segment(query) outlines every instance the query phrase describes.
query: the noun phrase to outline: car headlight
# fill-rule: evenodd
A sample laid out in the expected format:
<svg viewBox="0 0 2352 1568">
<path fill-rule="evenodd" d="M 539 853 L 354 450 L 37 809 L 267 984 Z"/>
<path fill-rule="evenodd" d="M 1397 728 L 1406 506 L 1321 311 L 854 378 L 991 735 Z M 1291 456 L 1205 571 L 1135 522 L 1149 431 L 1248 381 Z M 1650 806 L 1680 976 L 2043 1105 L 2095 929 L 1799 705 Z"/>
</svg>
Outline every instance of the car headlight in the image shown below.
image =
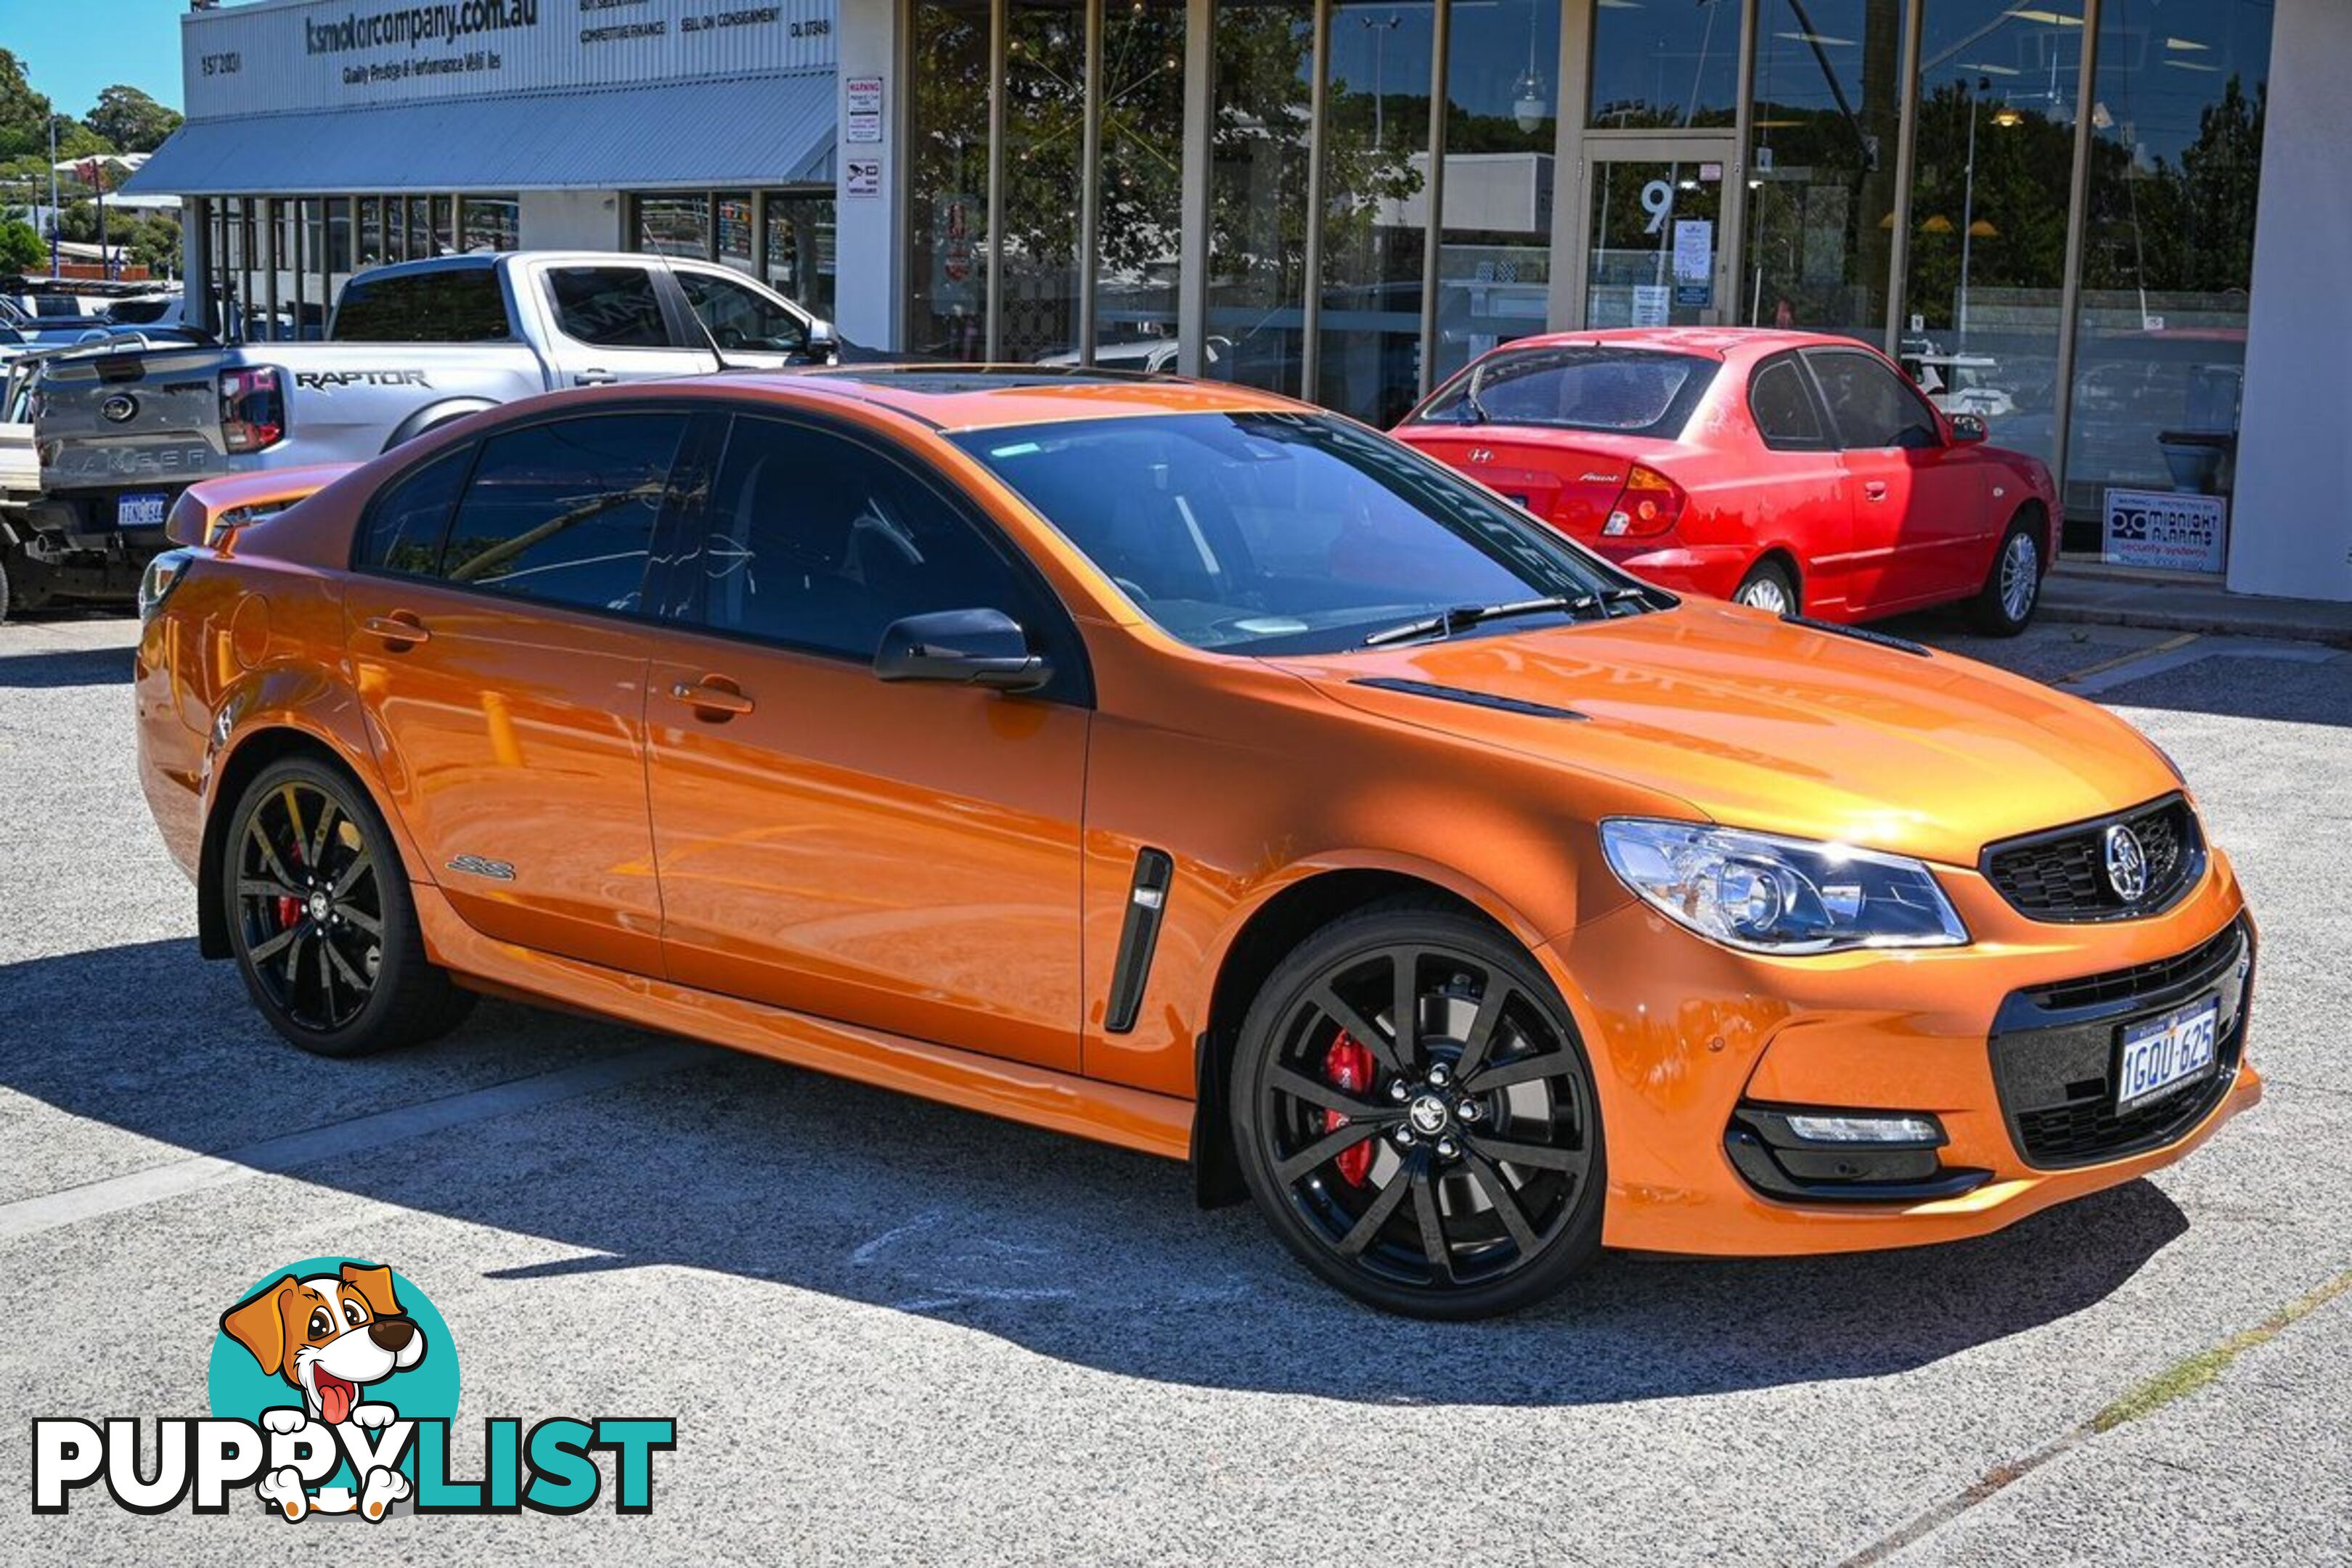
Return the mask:
<svg viewBox="0 0 2352 1568">
<path fill-rule="evenodd" d="M 1915 859 L 1829 844 L 1685 822 L 1624 818 L 1601 824 L 1602 847 L 1613 872 L 1636 894 L 1675 922 L 1711 941 L 1745 952 L 1792 955 L 1864 948 L 1937 947 L 1966 944 L 1969 934 L 1928 868 Z"/>
</svg>

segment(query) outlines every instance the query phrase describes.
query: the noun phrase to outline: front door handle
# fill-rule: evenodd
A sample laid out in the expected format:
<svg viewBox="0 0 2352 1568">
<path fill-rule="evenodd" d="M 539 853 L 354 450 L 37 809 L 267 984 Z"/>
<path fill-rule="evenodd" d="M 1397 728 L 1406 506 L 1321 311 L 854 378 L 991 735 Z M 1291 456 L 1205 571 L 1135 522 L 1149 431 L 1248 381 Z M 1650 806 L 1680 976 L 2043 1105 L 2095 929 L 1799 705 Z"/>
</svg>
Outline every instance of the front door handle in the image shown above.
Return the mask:
<svg viewBox="0 0 2352 1568">
<path fill-rule="evenodd" d="M 395 610 L 385 615 L 370 616 L 361 621 L 360 629 L 397 647 L 402 647 L 424 644 L 430 640 L 431 633 L 413 612 Z"/>
<path fill-rule="evenodd" d="M 576 373 L 572 378 L 576 385 L 592 386 L 617 384 L 620 378 L 617 374 L 602 369 L 591 368 Z"/>
<path fill-rule="evenodd" d="M 1888 493 L 1888 486 L 1885 482 L 1874 481 L 1864 483 L 1864 493 L 1865 500 L 1874 502 L 1885 500 Z"/>
<path fill-rule="evenodd" d="M 696 682 L 679 681 L 672 685 L 669 694 L 673 699 L 695 709 L 699 716 L 719 721 L 753 711 L 754 704 L 732 681 L 719 676 L 708 676 Z"/>
</svg>

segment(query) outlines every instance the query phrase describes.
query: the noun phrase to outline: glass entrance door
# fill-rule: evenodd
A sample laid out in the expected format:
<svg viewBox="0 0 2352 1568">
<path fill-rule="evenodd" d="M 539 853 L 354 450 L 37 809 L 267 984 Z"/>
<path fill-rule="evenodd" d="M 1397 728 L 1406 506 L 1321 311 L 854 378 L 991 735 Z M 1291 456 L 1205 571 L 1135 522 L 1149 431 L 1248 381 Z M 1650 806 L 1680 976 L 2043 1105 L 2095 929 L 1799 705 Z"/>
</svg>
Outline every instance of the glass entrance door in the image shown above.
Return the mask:
<svg viewBox="0 0 2352 1568">
<path fill-rule="evenodd" d="M 1727 319 L 1731 259 L 1724 208 L 1735 146 L 1727 138 L 1691 138 L 1620 146 L 1590 144 L 1583 174 L 1583 325 L 1593 328 L 1717 324 Z"/>
</svg>

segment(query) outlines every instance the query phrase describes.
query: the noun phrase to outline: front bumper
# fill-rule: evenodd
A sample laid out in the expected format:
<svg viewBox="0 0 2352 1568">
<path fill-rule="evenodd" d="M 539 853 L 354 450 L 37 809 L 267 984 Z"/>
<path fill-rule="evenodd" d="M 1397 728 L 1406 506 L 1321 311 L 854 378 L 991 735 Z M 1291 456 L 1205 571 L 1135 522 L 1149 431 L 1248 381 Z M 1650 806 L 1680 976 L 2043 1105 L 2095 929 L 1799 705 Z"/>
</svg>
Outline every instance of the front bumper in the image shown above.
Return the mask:
<svg viewBox="0 0 2352 1568">
<path fill-rule="evenodd" d="M 2158 918 L 2105 925 L 2063 926 L 2026 921 L 1972 870 L 1937 869 L 1976 940 L 1965 949 L 1777 960 L 1738 954 L 1706 943 L 1636 903 L 1539 950 L 1582 1030 L 1599 1082 L 1611 1177 L 1603 1241 L 1617 1247 L 1697 1254 L 1801 1254 L 1903 1247 L 1986 1234 L 2053 1205 L 2121 1184 L 2179 1159 L 2263 1092 L 2245 1049 L 2255 934 L 2227 858 L 2216 853 L 2191 894 Z M 2119 1029 L 2208 993 L 2222 996 L 2221 1037 L 2212 1077 L 2119 1120 L 2106 1078 Z M 1855 1181 L 1777 1182 L 1774 1172 L 1828 1178 L 1829 1165 L 1772 1151 L 1771 1113 L 1790 1108 L 1933 1116 L 1942 1138 L 1926 1155 L 1859 1166 Z"/>
</svg>

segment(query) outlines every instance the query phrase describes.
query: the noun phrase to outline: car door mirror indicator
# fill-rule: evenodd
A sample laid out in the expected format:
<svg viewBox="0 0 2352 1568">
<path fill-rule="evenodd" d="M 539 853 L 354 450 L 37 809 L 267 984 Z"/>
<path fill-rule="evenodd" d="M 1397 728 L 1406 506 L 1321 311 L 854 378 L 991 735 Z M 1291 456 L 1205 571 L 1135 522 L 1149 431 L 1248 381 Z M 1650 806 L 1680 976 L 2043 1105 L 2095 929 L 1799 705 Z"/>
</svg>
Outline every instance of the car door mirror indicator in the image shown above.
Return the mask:
<svg viewBox="0 0 2352 1568">
<path fill-rule="evenodd" d="M 1030 649 L 1024 631 L 1010 616 L 991 607 L 927 613 L 897 620 L 884 630 L 875 659 L 876 674 L 885 681 L 918 680 L 977 685 L 1005 691 L 1029 691 L 1045 684 L 1053 675 L 1049 659 Z"/>
</svg>

